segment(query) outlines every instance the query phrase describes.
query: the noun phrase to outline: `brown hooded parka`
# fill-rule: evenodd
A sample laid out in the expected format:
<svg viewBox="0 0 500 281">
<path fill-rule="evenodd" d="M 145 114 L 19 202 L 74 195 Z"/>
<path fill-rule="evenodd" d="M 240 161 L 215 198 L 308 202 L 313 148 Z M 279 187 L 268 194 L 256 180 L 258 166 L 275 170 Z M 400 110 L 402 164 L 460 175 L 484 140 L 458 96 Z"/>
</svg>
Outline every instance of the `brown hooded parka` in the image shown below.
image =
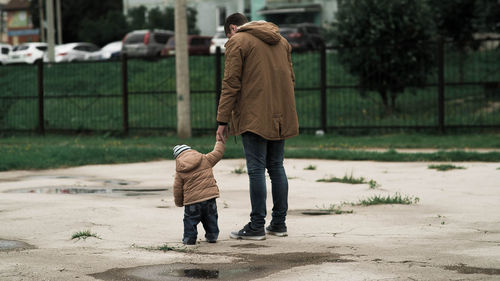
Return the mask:
<svg viewBox="0 0 500 281">
<path fill-rule="evenodd" d="M 217 122 L 230 123 L 230 132 L 234 135 L 239 135 L 245 132 L 252 132 L 268 140 L 282 140 L 298 135 L 298 121 L 295 102 L 294 91 L 295 79 L 291 59 L 291 47 L 287 40 L 280 35 L 278 27 L 272 23 L 263 21 L 248 23 L 238 27 L 238 31 L 226 42 L 225 61 L 225 70 L 217 118 Z"/>
</svg>

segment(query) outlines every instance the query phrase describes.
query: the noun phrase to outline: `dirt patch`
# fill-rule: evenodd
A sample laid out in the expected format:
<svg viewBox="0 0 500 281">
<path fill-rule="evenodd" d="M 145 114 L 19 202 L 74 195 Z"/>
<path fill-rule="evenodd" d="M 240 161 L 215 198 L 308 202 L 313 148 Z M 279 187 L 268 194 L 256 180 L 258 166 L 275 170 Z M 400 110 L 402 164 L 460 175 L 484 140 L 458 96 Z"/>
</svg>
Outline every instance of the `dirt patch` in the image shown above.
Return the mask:
<svg viewBox="0 0 500 281">
<path fill-rule="evenodd" d="M 222 254 L 236 258 L 240 261 L 226 264 L 183 264 L 179 263 L 171 264 L 144 266 L 129 268 L 116 268 L 101 273 L 91 274 L 92 277 L 104 280 L 127 280 L 134 281 L 155 280 L 162 281 L 179 280 L 180 277 L 187 277 L 196 280 L 208 279 L 229 280 L 251 280 L 264 277 L 280 271 L 300 266 L 325 263 L 338 263 L 351 262 L 354 260 L 342 259 L 340 255 L 332 253 L 318 253 L 297 252 L 293 253 L 280 253 L 268 255 L 246 254 Z"/>
<path fill-rule="evenodd" d="M 443 267 L 448 270 L 455 271 L 462 274 L 476 274 L 495 275 L 500 275 L 500 269 L 494 268 L 489 268 L 471 267 L 464 264 L 457 264 L 459 265 L 447 266 Z"/>
</svg>

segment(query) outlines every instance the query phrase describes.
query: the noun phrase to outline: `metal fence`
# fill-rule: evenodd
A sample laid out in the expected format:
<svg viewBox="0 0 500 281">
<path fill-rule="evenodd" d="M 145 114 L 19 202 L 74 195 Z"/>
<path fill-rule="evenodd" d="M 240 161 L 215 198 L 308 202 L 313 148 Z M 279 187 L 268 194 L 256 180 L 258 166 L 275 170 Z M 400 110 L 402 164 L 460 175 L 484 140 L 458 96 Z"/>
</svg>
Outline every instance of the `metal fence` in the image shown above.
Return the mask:
<svg viewBox="0 0 500 281">
<path fill-rule="evenodd" d="M 476 41 L 476 47 L 458 51 L 451 42 L 427 42 L 423 48 L 429 48 L 435 54 L 425 83 L 407 86 L 395 99 L 394 109 L 389 114 L 380 93 L 361 88 L 358 77 L 351 74 L 347 66 L 341 63 L 342 52 L 355 50 L 369 52 L 385 46 L 367 46 L 348 48 L 329 48 L 316 52 L 294 53 L 292 57 L 296 79 L 295 93 L 301 131 L 310 133 L 320 129 L 326 132 L 366 129 L 417 129 L 426 128 L 442 131 L 452 128 L 500 128 L 500 51 L 497 40 Z M 175 57 L 170 57 L 154 60 L 130 59 L 124 57 L 117 61 L 61 63 L 56 64 L 40 63 L 33 65 L 9 65 L 0 67 L 0 132 L 17 131 L 63 131 L 80 132 L 84 131 L 141 132 L 146 131 L 175 132 L 177 124 L 175 74 Z M 189 56 L 192 126 L 194 132 L 214 132 L 216 125 L 216 109 L 223 75 L 224 57 L 219 54 L 214 56 Z"/>
</svg>

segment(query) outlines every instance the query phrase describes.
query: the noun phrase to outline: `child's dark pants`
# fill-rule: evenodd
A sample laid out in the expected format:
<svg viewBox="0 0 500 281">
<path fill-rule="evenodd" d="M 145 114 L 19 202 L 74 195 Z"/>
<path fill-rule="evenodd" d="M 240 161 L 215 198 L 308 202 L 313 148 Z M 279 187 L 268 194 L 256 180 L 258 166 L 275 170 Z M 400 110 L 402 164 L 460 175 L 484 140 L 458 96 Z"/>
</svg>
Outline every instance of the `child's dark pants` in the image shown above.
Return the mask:
<svg viewBox="0 0 500 281">
<path fill-rule="evenodd" d="M 196 242 L 198 232 L 197 231 L 197 224 L 201 221 L 206 233 L 205 238 L 210 242 L 214 242 L 217 240 L 219 232 L 218 223 L 217 224 L 218 216 L 217 207 L 215 198 L 205 201 L 185 206 L 184 219 L 184 231 L 183 244 L 195 244 Z"/>
</svg>

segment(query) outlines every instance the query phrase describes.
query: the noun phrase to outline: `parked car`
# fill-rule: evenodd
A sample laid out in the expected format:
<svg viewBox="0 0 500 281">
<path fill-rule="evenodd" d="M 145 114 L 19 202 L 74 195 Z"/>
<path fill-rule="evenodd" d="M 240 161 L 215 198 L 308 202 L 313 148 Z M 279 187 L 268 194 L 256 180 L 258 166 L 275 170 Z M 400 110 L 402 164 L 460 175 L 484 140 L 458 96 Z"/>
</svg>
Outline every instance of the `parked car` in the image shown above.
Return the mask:
<svg viewBox="0 0 500 281">
<path fill-rule="evenodd" d="M 91 53 L 88 57 L 89 60 L 102 60 L 117 59 L 121 56 L 120 55 L 122 47 L 122 41 L 116 41 L 109 43 L 99 50 Z"/>
<path fill-rule="evenodd" d="M 47 44 L 40 42 L 32 42 L 30 43 L 24 43 L 20 45 L 15 46 L 9 54 L 6 63 L 9 64 L 23 63 L 32 64 L 38 61 L 43 59 L 43 57 L 47 50 Z"/>
<path fill-rule="evenodd" d="M 225 52 L 225 44 L 228 40 L 225 33 L 224 28 L 222 25 L 221 27 L 217 27 L 217 29 L 216 33 L 213 37 L 211 41 L 210 52 L 210 54 L 215 54 L 217 46 L 218 48 L 219 46 L 221 50 L 221 54 Z"/>
<path fill-rule="evenodd" d="M 0 43 L 0 65 L 6 64 L 6 62 L 8 58 L 8 56 L 12 49 L 12 46 L 8 44 L 6 44 Z"/>
<path fill-rule="evenodd" d="M 129 33 L 124 37 L 123 41 L 122 54 L 125 54 L 130 57 L 156 57 L 160 56 L 162 50 L 169 39 L 174 35 L 174 31 L 164 30 L 137 30 Z"/>
<path fill-rule="evenodd" d="M 95 44 L 83 42 L 77 42 L 75 43 L 69 43 L 55 46 L 55 52 L 54 50 L 55 60 L 56 63 L 63 62 L 84 61 L 87 60 L 89 55 L 94 52 L 100 49 Z M 48 61 L 48 54 L 46 53 L 44 57 L 44 61 Z"/>
<path fill-rule="evenodd" d="M 283 37 L 287 39 L 291 46 L 293 51 L 299 51 L 318 50 L 324 43 L 324 39 L 322 33 L 321 28 L 313 24 L 309 23 L 301 23 L 303 24 L 290 25 L 286 25 L 280 26 L 280 32 Z"/>
<path fill-rule="evenodd" d="M 187 39 L 188 41 L 188 55 L 208 55 L 210 54 L 209 50 L 211 45 L 211 41 L 212 37 L 208 36 L 192 35 L 188 35 Z M 161 55 L 164 56 L 175 55 L 175 37 L 171 37 L 161 52 Z"/>
</svg>

